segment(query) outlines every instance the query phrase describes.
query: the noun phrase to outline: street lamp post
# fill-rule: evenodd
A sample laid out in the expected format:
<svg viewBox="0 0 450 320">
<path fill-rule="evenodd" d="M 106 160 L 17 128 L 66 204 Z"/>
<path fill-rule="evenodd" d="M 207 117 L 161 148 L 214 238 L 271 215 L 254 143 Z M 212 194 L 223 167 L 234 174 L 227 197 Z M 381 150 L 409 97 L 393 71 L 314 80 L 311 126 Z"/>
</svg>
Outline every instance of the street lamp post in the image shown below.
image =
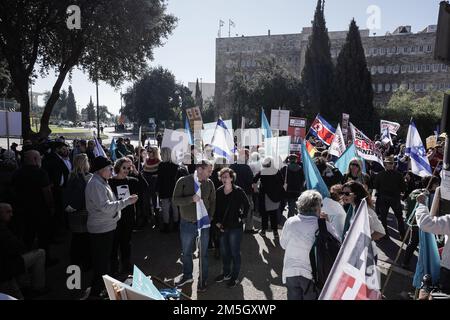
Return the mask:
<svg viewBox="0 0 450 320">
<path fill-rule="evenodd" d="M 96 94 L 97 112 L 97 139 L 100 139 L 100 120 L 99 103 L 98 85 L 98 77 L 96 80 Z"/>
</svg>

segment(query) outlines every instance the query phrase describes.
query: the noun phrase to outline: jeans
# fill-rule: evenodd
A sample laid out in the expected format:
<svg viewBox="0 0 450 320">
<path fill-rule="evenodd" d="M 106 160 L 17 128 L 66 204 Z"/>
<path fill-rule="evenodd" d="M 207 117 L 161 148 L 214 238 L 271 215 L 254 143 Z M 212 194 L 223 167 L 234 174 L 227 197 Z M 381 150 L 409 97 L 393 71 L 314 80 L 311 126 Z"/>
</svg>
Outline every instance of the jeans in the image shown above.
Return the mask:
<svg viewBox="0 0 450 320">
<path fill-rule="evenodd" d="M 288 300 L 317 300 L 318 296 L 317 290 L 312 280 L 305 278 L 301 276 L 297 276 L 293 277 L 286 277 L 287 297 Z"/>
<path fill-rule="evenodd" d="M 172 212 L 173 222 L 176 223 L 179 221 L 179 214 L 178 207 L 173 205 L 171 199 L 172 198 L 166 198 L 164 199 L 160 199 L 162 216 L 163 223 L 168 224 L 170 221 L 170 211 L 172 208 Z"/>
<path fill-rule="evenodd" d="M 24 265 L 27 273 L 28 271 L 31 275 L 31 285 L 33 289 L 43 289 L 45 286 L 45 268 L 46 254 L 43 249 L 38 249 L 36 250 L 30 251 L 23 254 L 22 257 L 24 261 Z"/>
<path fill-rule="evenodd" d="M 387 216 L 389 212 L 389 208 L 392 208 L 398 223 L 398 230 L 402 241 L 405 234 L 405 229 L 403 217 L 403 213 L 400 198 L 396 198 L 380 195 L 376 198 L 376 210 L 379 217 L 385 229 L 386 235 L 388 235 Z"/>
<path fill-rule="evenodd" d="M 93 263 L 93 280 L 91 294 L 93 295 L 97 295 L 104 289 L 104 285 L 102 276 L 110 273 L 110 262 L 112 251 L 114 239 L 115 230 L 109 232 L 97 234 L 90 234 L 91 248 L 92 257 Z"/>
<path fill-rule="evenodd" d="M 198 232 L 197 223 L 192 223 L 182 218 L 180 220 L 180 236 L 182 249 L 183 277 L 187 279 L 193 278 L 193 262 L 192 251 L 194 244 L 194 242 L 198 236 Z M 209 228 L 201 229 L 201 234 L 200 247 L 201 257 L 200 261 L 201 267 L 201 281 L 205 284 L 208 277 L 208 252 L 209 232 Z"/>
<path fill-rule="evenodd" d="M 243 231 L 241 226 L 240 228 L 228 229 L 221 233 L 220 241 L 222 258 L 223 264 L 223 275 L 231 275 L 231 279 L 237 279 L 239 275 L 241 263 L 241 259 L 240 248 Z M 231 264 L 233 261 L 233 267 L 231 271 Z"/>
</svg>

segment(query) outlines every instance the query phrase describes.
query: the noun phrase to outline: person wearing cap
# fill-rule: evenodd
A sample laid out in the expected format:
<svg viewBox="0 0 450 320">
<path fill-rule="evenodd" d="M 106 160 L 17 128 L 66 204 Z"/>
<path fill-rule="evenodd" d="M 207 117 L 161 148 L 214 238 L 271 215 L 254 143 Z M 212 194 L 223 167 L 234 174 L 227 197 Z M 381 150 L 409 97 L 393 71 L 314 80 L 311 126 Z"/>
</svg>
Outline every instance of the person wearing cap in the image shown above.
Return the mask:
<svg viewBox="0 0 450 320">
<path fill-rule="evenodd" d="M 87 184 L 85 191 L 86 210 L 88 211 L 87 229 L 90 235 L 92 257 L 94 273 L 91 294 L 94 296 L 101 296 L 101 292 L 104 287 L 102 277 L 102 275 L 108 274 L 110 270 L 110 261 L 114 240 L 115 230 L 117 226 L 117 222 L 121 217 L 121 210 L 128 206 L 136 203 L 138 199 L 138 195 L 132 194 L 118 201 L 107 180 L 112 177 L 112 162 L 101 156 L 94 158 L 92 170 L 94 174 Z"/>
<path fill-rule="evenodd" d="M 298 156 L 295 154 L 291 154 L 288 158 L 288 165 L 282 168 L 281 173 L 284 182 L 285 192 L 286 190 L 285 197 L 282 202 L 280 207 L 283 212 L 286 204 L 288 204 L 288 218 L 293 216 L 297 214 L 297 207 L 296 202 L 301 193 L 304 189 L 305 178 L 302 167 L 298 163 Z"/>
<path fill-rule="evenodd" d="M 391 207 L 397 219 L 398 227 L 398 231 L 401 239 L 403 239 L 405 234 L 405 230 L 401 200 L 401 194 L 406 191 L 406 184 L 402 174 L 395 169 L 394 160 L 394 156 L 389 156 L 384 159 L 385 170 L 376 175 L 373 188 L 377 191 L 376 208 L 377 214 L 380 218 L 386 233 L 385 239 L 389 239 L 387 223 L 387 216 Z"/>
</svg>

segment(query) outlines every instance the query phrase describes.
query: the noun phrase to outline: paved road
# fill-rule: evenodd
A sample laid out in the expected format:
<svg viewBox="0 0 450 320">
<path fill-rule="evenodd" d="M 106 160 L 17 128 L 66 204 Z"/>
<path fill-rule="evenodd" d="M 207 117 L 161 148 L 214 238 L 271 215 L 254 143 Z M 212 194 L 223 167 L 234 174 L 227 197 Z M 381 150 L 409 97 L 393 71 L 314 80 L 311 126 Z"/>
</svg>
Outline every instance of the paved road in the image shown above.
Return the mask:
<svg viewBox="0 0 450 320">
<path fill-rule="evenodd" d="M 208 288 L 206 292 L 197 294 L 198 259 L 194 259 L 194 283 L 185 285 L 181 291 L 193 299 L 204 300 L 286 300 L 286 289 L 282 283 L 282 272 L 284 252 L 270 232 L 267 237 L 263 239 L 259 234 L 253 235 L 244 234 L 241 249 L 242 254 L 241 281 L 235 288 L 229 289 L 222 283 L 214 283 L 214 278 L 221 273 L 221 261 L 214 258 L 213 251 L 209 251 L 209 275 Z M 165 234 L 149 227 L 146 230 L 133 234 L 133 246 L 132 253 L 133 261 L 145 274 L 157 277 L 169 284 L 173 284 L 174 279 L 181 276 L 182 265 L 180 260 L 181 248 L 178 232 Z M 53 290 L 50 294 L 42 298 L 51 299 L 78 299 L 80 292 L 75 290 L 70 292 L 66 287 L 66 280 L 68 276 L 65 269 L 68 264 L 68 244 L 70 239 L 68 237 L 65 242 L 54 248 L 62 258 L 61 264 L 48 270 L 48 278 Z M 408 292 L 412 291 L 412 273 L 394 266 L 394 271 L 385 293 L 386 299 L 401 300 L 408 298 Z M 384 284 L 388 271 L 397 253 L 400 244 L 398 240 L 390 238 L 393 240 L 378 243 L 379 253 L 378 265 L 380 269 L 382 285 Z M 89 275 L 82 279 L 84 283 L 89 282 Z M 392 215 L 391 223 L 395 220 Z"/>
</svg>

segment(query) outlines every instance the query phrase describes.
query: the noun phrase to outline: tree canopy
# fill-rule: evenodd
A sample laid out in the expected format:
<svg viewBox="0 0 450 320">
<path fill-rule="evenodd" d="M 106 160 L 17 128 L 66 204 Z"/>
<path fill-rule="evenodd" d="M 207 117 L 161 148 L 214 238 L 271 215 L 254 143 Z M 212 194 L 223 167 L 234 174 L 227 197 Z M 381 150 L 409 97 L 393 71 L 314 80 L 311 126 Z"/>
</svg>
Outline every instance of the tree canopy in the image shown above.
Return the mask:
<svg viewBox="0 0 450 320">
<path fill-rule="evenodd" d="M 167 38 L 175 26 L 177 19 L 166 12 L 166 0 L 61 0 L 57 1 L 39 0 L 30 1 L 22 0 L 1 0 L 0 5 L 0 53 L 7 62 L 13 86 L 13 93 L 17 101 L 21 104 L 23 136 L 29 138 L 32 134 L 30 126 L 30 105 L 28 97 L 29 82 L 36 73 L 47 75 L 51 70 L 55 71 L 57 77 L 41 118 L 40 135 L 47 136 L 50 132 L 48 121 L 52 110 L 58 99 L 60 89 L 67 75 L 76 66 L 88 75 L 91 80 L 101 80 L 116 87 L 125 80 L 135 79 L 147 69 L 147 60 L 153 59 L 153 48 L 163 45 L 162 39 Z M 79 6 L 81 14 L 81 29 L 68 29 L 66 22 L 71 13 L 67 13 L 67 8 L 72 5 Z"/>
</svg>

